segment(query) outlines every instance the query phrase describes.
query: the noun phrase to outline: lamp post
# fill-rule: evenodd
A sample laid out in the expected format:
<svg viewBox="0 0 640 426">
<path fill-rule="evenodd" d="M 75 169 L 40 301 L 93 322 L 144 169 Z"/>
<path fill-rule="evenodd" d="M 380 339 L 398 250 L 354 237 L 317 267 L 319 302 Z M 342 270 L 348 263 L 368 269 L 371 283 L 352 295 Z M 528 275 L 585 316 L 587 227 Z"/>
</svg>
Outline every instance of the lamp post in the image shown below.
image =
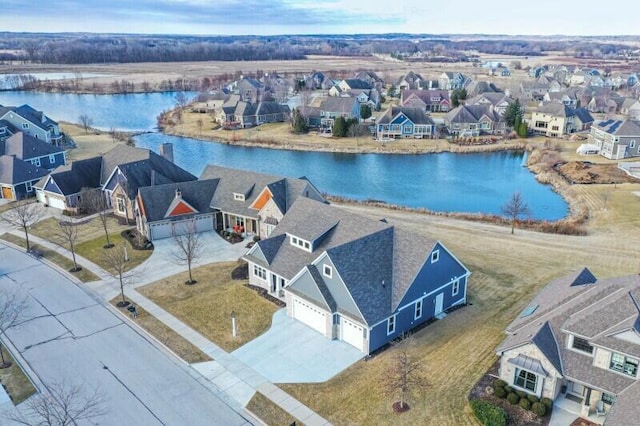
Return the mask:
<svg viewBox="0 0 640 426">
<path fill-rule="evenodd" d="M 232 330 L 232 337 L 237 337 L 237 324 L 236 320 L 237 316 L 234 310 L 231 312 Z"/>
</svg>

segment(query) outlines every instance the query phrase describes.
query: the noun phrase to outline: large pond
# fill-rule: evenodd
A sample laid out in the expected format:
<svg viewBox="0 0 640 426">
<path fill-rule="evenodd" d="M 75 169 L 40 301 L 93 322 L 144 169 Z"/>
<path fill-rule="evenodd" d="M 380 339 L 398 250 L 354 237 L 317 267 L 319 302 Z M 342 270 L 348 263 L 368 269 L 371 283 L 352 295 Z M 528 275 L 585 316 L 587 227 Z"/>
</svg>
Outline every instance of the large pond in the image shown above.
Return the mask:
<svg viewBox="0 0 640 426">
<path fill-rule="evenodd" d="M 530 207 L 534 218 L 552 220 L 564 217 L 567 212 L 567 203 L 547 185 L 540 184 L 524 165 L 524 153 L 507 152 L 472 154 L 391 155 L 385 154 L 344 154 L 275 150 L 235 146 L 153 133 L 136 136 L 136 146 L 157 150 L 162 142 L 173 142 L 176 163 L 198 176 L 208 163 L 293 177 L 306 176 L 323 192 L 361 200 L 371 199 L 412 207 L 422 207 L 437 211 L 481 213 L 500 213 L 500 208 L 515 191 L 520 191 Z M 154 130 L 158 113 L 175 105 L 175 93 L 163 93 L 122 95 L 86 95 L 19 92 L 0 92 L 0 105 L 29 104 L 58 120 L 77 122 L 79 114 L 88 114 L 98 128 L 126 130 Z"/>
<path fill-rule="evenodd" d="M 44 111 L 48 115 L 58 121 L 79 122 L 78 117 L 83 114 L 87 114 L 93 121 L 93 127 L 103 130 L 108 130 L 112 128 L 125 131 L 149 131 L 155 129 L 157 116 L 164 110 L 175 108 L 175 92 L 139 94 L 103 95 L 83 94 L 66 94 L 19 91 L 0 92 L 0 105 L 6 105 L 18 106 L 24 104 L 28 104 L 38 110 Z M 191 92 L 186 92 L 188 96 L 196 96 Z"/>
</svg>

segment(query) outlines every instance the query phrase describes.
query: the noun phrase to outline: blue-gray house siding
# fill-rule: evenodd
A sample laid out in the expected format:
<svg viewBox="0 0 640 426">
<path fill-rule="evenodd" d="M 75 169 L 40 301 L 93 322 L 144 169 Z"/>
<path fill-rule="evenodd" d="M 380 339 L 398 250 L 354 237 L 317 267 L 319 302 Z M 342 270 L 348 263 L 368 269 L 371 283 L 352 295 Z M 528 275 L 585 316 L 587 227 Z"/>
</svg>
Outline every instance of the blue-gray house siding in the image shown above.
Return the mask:
<svg viewBox="0 0 640 426">
<path fill-rule="evenodd" d="M 460 262 L 438 242 L 429 254 L 423 266 L 405 295 L 395 312 L 395 332 L 388 334 L 388 319 L 373 326 L 370 331 L 369 346 L 369 352 L 373 352 L 397 337 L 409 331 L 435 316 L 436 299 L 439 294 L 443 295 L 443 311 L 451 307 L 466 302 L 467 279 L 470 273 Z M 416 304 L 420 299 L 422 303 L 422 315 L 416 319 Z M 438 251 L 438 260 L 432 263 L 432 254 Z M 457 282 L 457 293 L 453 294 L 454 282 Z"/>
</svg>

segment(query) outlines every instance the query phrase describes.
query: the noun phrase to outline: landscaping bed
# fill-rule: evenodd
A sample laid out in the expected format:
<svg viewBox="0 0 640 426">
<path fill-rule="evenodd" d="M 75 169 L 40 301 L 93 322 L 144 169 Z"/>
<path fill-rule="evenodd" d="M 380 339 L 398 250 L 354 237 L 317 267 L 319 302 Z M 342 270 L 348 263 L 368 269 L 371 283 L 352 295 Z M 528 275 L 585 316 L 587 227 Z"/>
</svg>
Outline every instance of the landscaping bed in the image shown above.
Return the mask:
<svg viewBox="0 0 640 426">
<path fill-rule="evenodd" d="M 631 183 L 638 182 L 638 180 L 630 176 L 622 170 L 618 168 L 616 164 L 597 164 L 585 161 L 571 161 L 569 162 L 557 164 L 555 168 L 558 173 L 571 184 L 612 184 Z"/>
<path fill-rule="evenodd" d="M 142 235 L 134 228 L 122 231 L 120 235 L 130 243 L 133 249 L 138 250 L 153 250 L 154 248 L 153 244 L 147 238 Z"/>
</svg>

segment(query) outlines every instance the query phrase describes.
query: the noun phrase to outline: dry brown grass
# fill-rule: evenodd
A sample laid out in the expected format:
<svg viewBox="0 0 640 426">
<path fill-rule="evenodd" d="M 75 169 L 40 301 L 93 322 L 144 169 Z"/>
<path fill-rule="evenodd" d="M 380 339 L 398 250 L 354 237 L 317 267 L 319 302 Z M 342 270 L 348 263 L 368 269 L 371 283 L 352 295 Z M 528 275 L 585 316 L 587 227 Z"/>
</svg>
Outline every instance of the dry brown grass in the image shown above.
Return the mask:
<svg viewBox="0 0 640 426">
<path fill-rule="evenodd" d="M 269 426 L 287 426 L 293 424 L 294 421 L 297 426 L 304 426 L 304 424 L 297 419 L 293 417 L 265 396 L 259 392 L 256 392 L 245 408 Z"/>
<path fill-rule="evenodd" d="M 15 361 L 9 352 L 8 352 L 3 345 L 1 349 L 6 361 L 14 363 L 11 367 L 4 369 L 0 369 L 0 386 L 4 385 L 14 404 L 19 404 L 36 392 L 36 390 L 31 382 L 26 375 Z"/>
<path fill-rule="evenodd" d="M 103 154 L 119 144 L 125 143 L 121 141 L 114 141 L 109 133 L 97 130 L 90 130 L 87 134 L 82 127 L 70 123 L 63 122 L 59 123 L 62 131 L 76 142 L 77 147 L 68 150 L 67 153 L 69 162 L 94 157 Z"/>
<path fill-rule="evenodd" d="M 134 321 L 138 325 L 168 348 L 188 364 L 211 361 L 210 357 L 177 333 L 142 308 L 137 306 L 138 316 Z M 109 302 L 114 306 L 122 299 L 118 296 Z M 130 315 L 130 313 L 124 308 L 117 308 L 124 315 Z"/>
<path fill-rule="evenodd" d="M 189 274 L 185 272 L 136 289 L 141 293 L 224 349 L 229 352 L 252 340 L 266 331 L 270 326 L 273 313 L 279 308 L 243 285 L 245 281 L 235 281 L 231 279 L 231 272 L 238 265 L 236 261 L 210 264 L 194 269 L 193 276 L 198 282 L 194 285 L 185 285 Z M 237 313 L 238 323 L 238 337 L 232 338 L 231 312 Z"/>
</svg>

